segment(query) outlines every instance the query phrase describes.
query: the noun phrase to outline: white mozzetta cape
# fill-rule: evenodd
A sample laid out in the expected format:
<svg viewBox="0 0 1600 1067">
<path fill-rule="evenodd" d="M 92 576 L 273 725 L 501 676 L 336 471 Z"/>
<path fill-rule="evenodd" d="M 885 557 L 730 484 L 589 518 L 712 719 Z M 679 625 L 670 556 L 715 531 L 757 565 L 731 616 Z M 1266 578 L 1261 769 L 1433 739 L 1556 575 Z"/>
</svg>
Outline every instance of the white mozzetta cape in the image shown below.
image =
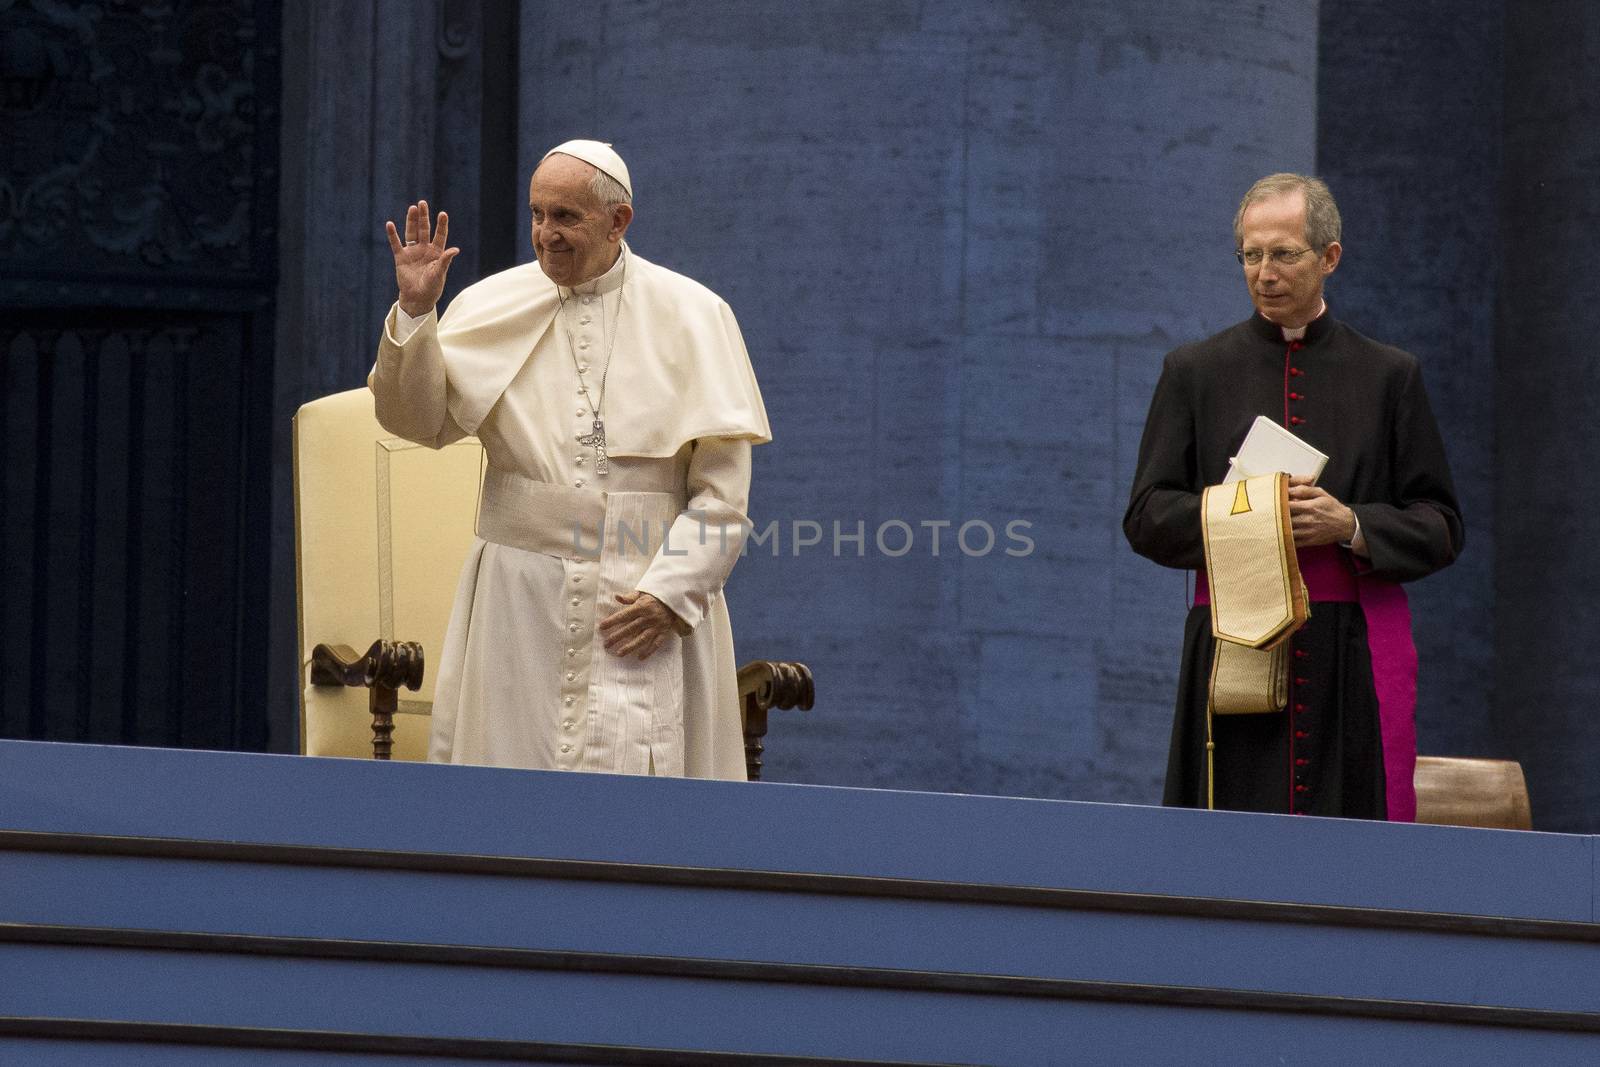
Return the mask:
<svg viewBox="0 0 1600 1067">
<path fill-rule="evenodd" d="M 668 457 L 696 438 L 737 437 L 759 444 L 771 441 L 764 405 L 735 318 L 727 304 L 698 282 L 649 262 L 629 251 L 626 255 L 625 292 L 613 350 L 626 355 L 629 387 L 605 398 L 607 452 L 614 456 Z M 554 322 L 559 305 L 557 287 L 534 262 L 497 273 L 463 290 L 438 324 L 438 339 L 450 388 L 449 414 L 464 433 L 473 434 Z"/>
<path fill-rule="evenodd" d="M 438 664 L 430 758 L 441 761 L 524 767 L 744 778 L 731 629 L 720 589 L 743 547 L 752 444 L 770 440 L 765 410 L 735 321 L 727 305 L 703 286 L 629 253 L 606 275 L 577 289 L 562 312 L 555 287 L 535 263 L 503 272 L 463 290 L 441 318 L 430 316 L 402 339 L 392 310 L 370 379 L 380 421 L 392 433 L 437 448 L 473 431 L 483 443 L 492 470 L 484 490 L 517 478 L 605 498 L 606 519 L 655 530 L 651 554 L 611 537 L 598 560 L 541 553 L 477 538 L 465 564 L 443 650 L 429 660 Z M 614 595 L 634 588 L 649 592 L 674 610 L 689 629 L 643 663 L 605 653 L 596 625 L 616 606 Z M 589 450 L 574 440 L 590 427 L 574 364 L 582 358 L 593 391 L 608 354 L 612 363 L 603 403 L 612 471 L 597 477 Z"/>
</svg>

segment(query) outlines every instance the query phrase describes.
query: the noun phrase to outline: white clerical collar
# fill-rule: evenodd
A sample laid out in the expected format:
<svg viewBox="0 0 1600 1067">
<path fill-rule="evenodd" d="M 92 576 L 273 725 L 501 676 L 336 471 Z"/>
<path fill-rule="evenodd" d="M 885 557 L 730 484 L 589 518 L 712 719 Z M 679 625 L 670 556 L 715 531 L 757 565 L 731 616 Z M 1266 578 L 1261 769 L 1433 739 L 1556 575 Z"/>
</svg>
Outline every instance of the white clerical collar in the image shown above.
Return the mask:
<svg viewBox="0 0 1600 1067">
<path fill-rule="evenodd" d="M 1285 341 L 1293 341 L 1302 340 L 1305 336 L 1310 323 L 1294 328 L 1280 327 Z M 1315 321 L 1327 312 L 1325 300 L 1319 300 L 1319 309 L 1311 321 Z"/>
<path fill-rule="evenodd" d="M 620 253 L 613 265 L 602 275 L 571 288 L 566 288 L 566 295 L 599 293 L 606 294 L 617 290 L 623 283 L 626 271 L 625 262 L 630 253 L 627 244 L 623 242 Z"/>
</svg>

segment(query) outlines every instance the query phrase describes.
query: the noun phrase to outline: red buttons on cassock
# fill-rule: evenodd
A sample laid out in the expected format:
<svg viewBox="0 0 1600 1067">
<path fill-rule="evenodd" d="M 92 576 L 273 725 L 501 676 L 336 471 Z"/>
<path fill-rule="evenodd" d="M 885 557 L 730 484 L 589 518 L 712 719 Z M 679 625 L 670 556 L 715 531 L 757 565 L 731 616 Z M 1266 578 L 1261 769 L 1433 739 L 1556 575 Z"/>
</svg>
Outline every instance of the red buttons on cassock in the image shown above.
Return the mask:
<svg viewBox="0 0 1600 1067">
<path fill-rule="evenodd" d="M 1294 706 L 1294 710 L 1297 712 L 1305 712 L 1307 709 L 1306 705 L 1302 703 L 1296 703 Z"/>
<path fill-rule="evenodd" d="M 1303 342 L 1299 340 L 1294 340 L 1289 342 L 1289 352 L 1297 352 L 1304 348 Z"/>
<path fill-rule="evenodd" d="M 1298 793 L 1303 793 L 1308 792 L 1308 787 L 1304 785 L 1296 785 L 1294 790 Z"/>
<path fill-rule="evenodd" d="M 1308 760 L 1304 758 L 1298 758 L 1294 761 L 1296 766 L 1304 766 L 1308 765 Z"/>
<path fill-rule="evenodd" d="M 1298 416 L 1293 416 L 1291 419 L 1291 425 L 1302 425 L 1306 420 Z"/>
<path fill-rule="evenodd" d="M 1308 732 L 1301 730 L 1296 730 L 1294 736 L 1298 739 L 1303 739 L 1308 737 Z"/>
<path fill-rule="evenodd" d="M 1289 370 L 1289 374 L 1295 377 L 1302 376 L 1303 371 L 1296 367 L 1291 367 Z"/>
<path fill-rule="evenodd" d="M 1294 680 L 1297 685 L 1305 685 L 1309 684 L 1308 679 L 1301 677 L 1296 677 Z"/>
<path fill-rule="evenodd" d="M 1302 395 L 1295 392 L 1291 392 L 1288 394 L 1290 401 L 1298 401 L 1304 398 Z"/>
<path fill-rule="evenodd" d="M 1308 657 L 1309 653 L 1301 649 L 1295 649 L 1294 652 L 1295 657 L 1303 659 Z"/>
</svg>

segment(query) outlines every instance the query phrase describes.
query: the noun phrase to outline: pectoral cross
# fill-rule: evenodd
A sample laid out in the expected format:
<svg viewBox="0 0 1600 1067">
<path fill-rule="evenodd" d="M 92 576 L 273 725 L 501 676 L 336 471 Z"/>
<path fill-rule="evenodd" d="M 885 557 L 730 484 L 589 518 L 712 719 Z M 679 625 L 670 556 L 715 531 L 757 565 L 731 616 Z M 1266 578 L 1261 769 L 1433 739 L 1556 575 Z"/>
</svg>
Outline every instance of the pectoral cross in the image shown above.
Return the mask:
<svg viewBox="0 0 1600 1067">
<path fill-rule="evenodd" d="M 597 475 L 606 475 L 609 470 L 606 448 L 606 438 L 603 420 L 597 417 L 593 421 L 592 433 L 578 435 L 577 440 L 580 444 L 592 447 L 595 453 L 596 459 L 594 470 Z"/>
</svg>

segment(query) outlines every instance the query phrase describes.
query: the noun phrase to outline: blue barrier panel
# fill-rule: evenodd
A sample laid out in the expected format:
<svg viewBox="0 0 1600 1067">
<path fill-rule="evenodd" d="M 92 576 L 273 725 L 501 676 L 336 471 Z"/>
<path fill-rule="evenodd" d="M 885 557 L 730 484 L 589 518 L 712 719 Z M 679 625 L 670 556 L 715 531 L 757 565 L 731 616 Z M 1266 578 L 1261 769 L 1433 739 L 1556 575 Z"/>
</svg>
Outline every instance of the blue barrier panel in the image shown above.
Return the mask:
<svg viewBox="0 0 1600 1067">
<path fill-rule="evenodd" d="M 241 1064 L 257 1057 L 418 1056 L 430 1063 L 514 1058 L 540 1062 L 787 1062 L 1221 1062 L 1260 1059 L 1298 1048 L 1303 1059 L 1484 1057 L 1576 1063 L 1595 1054 L 1600 1022 L 1600 927 L 1595 926 L 1593 838 L 953 795 L 495 770 L 262 755 L 0 742 L 0 1057 L 43 1042 L 54 1062 L 96 1062 L 92 1049 L 172 1050 L 175 1063 L 202 1047 Z"/>
<path fill-rule="evenodd" d="M 252 754 L 0 741 L 0 828 L 366 848 L 796 871 L 1379 907 L 1591 922 L 1595 920 L 1593 837 L 1038 800 L 787 785 L 710 782 Z"/>
</svg>

